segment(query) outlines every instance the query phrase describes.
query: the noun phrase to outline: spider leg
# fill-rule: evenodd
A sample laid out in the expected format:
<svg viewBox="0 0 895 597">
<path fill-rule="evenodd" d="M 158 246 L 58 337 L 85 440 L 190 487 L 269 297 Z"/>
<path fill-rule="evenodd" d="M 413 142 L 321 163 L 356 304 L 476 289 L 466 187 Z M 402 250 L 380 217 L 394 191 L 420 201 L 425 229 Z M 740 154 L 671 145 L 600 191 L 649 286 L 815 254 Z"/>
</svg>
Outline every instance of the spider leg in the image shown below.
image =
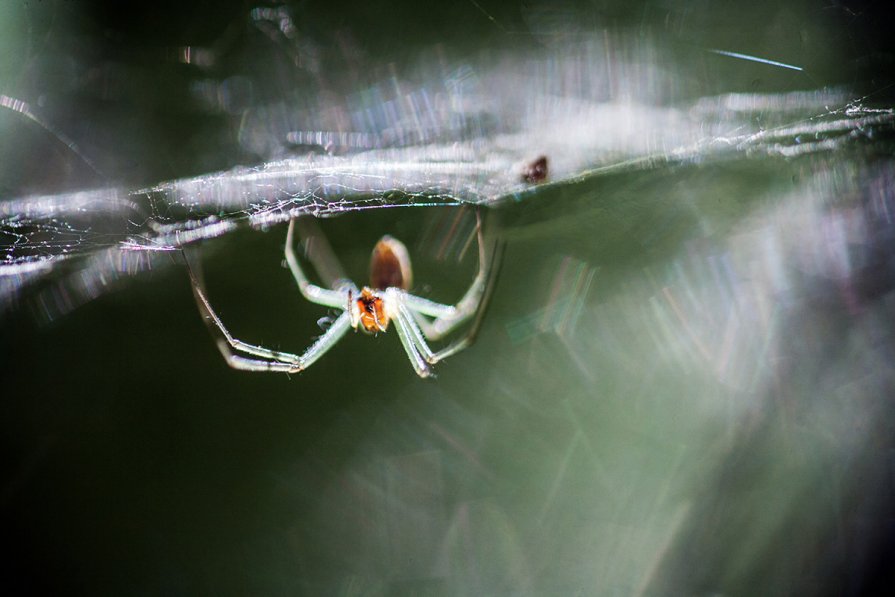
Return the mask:
<svg viewBox="0 0 895 597">
<path fill-rule="evenodd" d="M 350 327 L 350 316 L 344 312 L 333 324 L 304 354 L 297 358 L 296 362 L 286 362 L 275 360 L 250 359 L 234 353 L 228 342 L 223 339 L 219 339 L 217 344 L 228 365 L 235 369 L 249 371 L 296 373 L 306 369 L 317 360 L 339 340 L 343 337 L 345 333 Z"/>
<path fill-rule="evenodd" d="M 299 251 L 313 267 L 317 274 L 318 285 L 327 288 L 338 288 L 339 284 L 348 280 L 339 259 L 336 255 L 327 237 L 320 228 L 319 219 L 315 217 L 296 217 L 295 234 L 299 246 L 305 250 Z"/>
<path fill-rule="evenodd" d="M 403 334 L 402 341 L 405 336 L 424 360 L 431 365 L 451 356 L 469 346 L 474 341 L 481 323 L 484 310 L 480 311 L 479 315 L 468 333 L 462 338 L 436 353 L 433 352 L 426 341 L 423 330 L 418 326 L 413 314 L 403 302 L 399 296 L 391 300 L 396 305 L 394 322 L 399 331 L 399 334 Z"/>
<path fill-rule="evenodd" d="M 302 294 L 308 301 L 325 306 L 344 309 L 347 302 L 345 291 L 326 289 L 310 283 L 303 271 L 294 249 L 294 237 L 295 219 L 293 218 L 289 224 L 285 247 L 285 258 Z"/>
<path fill-rule="evenodd" d="M 206 322 L 213 323 L 223 336 L 223 340 L 234 349 L 252 355 L 293 363 L 298 363 L 299 355 L 269 349 L 244 342 L 233 337 L 211 306 L 210 302 L 202 289 L 199 281 L 188 262 L 187 267 L 191 279 L 194 296 Z"/>
<path fill-rule="evenodd" d="M 401 326 L 405 329 L 408 337 L 416 349 L 427 362 L 432 363 L 432 359 L 434 354 L 426 341 L 423 333 L 413 317 L 411 313 L 401 299 L 404 298 L 399 296 L 396 301 L 397 305 L 395 309 L 395 319 L 396 325 Z"/>
<path fill-rule="evenodd" d="M 412 295 L 406 295 L 406 303 L 413 314 L 414 319 L 429 340 L 437 340 L 452 332 L 455 328 L 465 322 L 478 311 L 486 291 L 493 267 L 497 262 L 494 258 L 495 248 L 490 259 L 486 254 L 483 236 L 483 227 L 480 213 L 477 209 L 476 214 L 477 219 L 476 228 L 479 256 L 479 269 L 473 282 L 465 294 L 456 305 L 445 305 Z M 424 316 L 434 317 L 433 321 L 426 320 Z"/>
<path fill-rule="evenodd" d="M 426 358 L 430 364 L 434 364 L 453 355 L 469 346 L 475 341 L 487 310 L 501 264 L 505 243 L 496 243 L 492 251 L 491 260 L 488 267 L 488 276 L 476 309 L 474 321 L 463 336 L 457 339 L 449 345 Z M 462 321 L 469 317 L 465 316 Z"/>
<path fill-rule="evenodd" d="M 432 371 L 426 361 L 418 351 L 414 345 L 413 340 L 409 337 L 409 333 L 403 323 L 399 323 L 399 320 L 395 320 L 396 328 L 400 339 L 408 357 L 417 374 L 423 378 L 429 377 L 433 375 Z"/>
<path fill-rule="evenodd" d="M 420 342 L 428 354 L 432 354 L 422 338 L 422 333 L 412 320 L 407 317 L 405 312 L 402 312 L 403 305 L 402 300 L 404 293 L 397 288 L 391 288 L 386 291 L 386 299 L 392 307 L 390 315 L 397 331 L 399 338 L 412 365 L 419 376 L 425 378 L 434 375 L 427 362 L 427 358 L 421 351 Z"/>
<path fill-rule="evenodd" d="M 295 373 L 299 372 L 303 369 L 294 364 L 275 361 L 268 361 L 260 359 L 250 359 L 233 353 L 226 344 L 221 340 L 218 344 L 219 348 L 224 356 L 227 364 L 234 369 L 253 372 L 272 372 Z"/>
<path fill-rule="evenodd" d="M 236 338 L 231 334 L 212 307 L 200 283 L 188 260 L 183 254 L 198 307 L 204 319 L 213 332 L 217 330 L 223 337 L 218 339 L 217 345 L 229 366 L 238 369 L 252 371 L 273 371 L 291 373 L 300 371 L 308 367 L 341 338 L 350 327 L 350 317 L 347 312 L 343 313 L 317 341 L 302 355 L 279 351 L 247 343 Z M 270 360 L 251 359 L 234 353 L 234 350 L 258 357 L 262 357 Z"/>
</svg>

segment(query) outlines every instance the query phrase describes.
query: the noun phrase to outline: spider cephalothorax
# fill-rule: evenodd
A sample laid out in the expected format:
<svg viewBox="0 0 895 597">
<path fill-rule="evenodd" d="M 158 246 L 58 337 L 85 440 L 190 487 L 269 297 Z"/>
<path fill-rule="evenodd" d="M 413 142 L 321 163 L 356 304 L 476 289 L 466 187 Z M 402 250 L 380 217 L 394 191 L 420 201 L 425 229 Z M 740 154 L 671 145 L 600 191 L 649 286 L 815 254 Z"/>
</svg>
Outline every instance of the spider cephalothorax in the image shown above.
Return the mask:
<svg viewBox="0 0 895 597">
<path fill-rule="evenodd" d="M 386 332 L 390 319 L 385 312 L 382 296 L 365 286 L 355 300 L 353 292 L 349 291 L 349 307 L 352 317 L 352 327 L 371 333 Z"/>
<path fill-rule="evenodd" d="M 494 270 L 485 257 L 480 220 L 475 228 L 479 243 L 479 271 L 464 297 L 455 305 L 445 305 L 408 293 L 413 280 L 409 256 L 406 247 L 394 237 L 385 236 L 376 244 L 371 259 L 371 285 L 358 290 L 353 283 L 341 281 L 331 289 L 312 284 L 307 278 L 294 251 L 294 219 L 288 229 L 285 252 L 286 260 L 303 296 L 310 301 L 324 306 L 343 310 L 322 336 L 301 355 L 271 349 L 246 343 L 233 337 L 213 309 L 193 271 L 189 269 L 197 302 L 206 319 L 222 336 L 218 345 L 228 364 L 233 368 L 251 371 L 299 372 L 308 367 L 328 350 L 352 327 L 373 334 L 386 331 L 393 321 L 408 358 L 419 376 L 428 377 L 432 375 L 431 365 L 463 349 L 472 342 L 479 318 L 464 338 L 435 353 L 431 350 L 427 341 L 438 340 L 455 329 L 480 309 L 488 288 L 489 272 Z"/>
</svg>

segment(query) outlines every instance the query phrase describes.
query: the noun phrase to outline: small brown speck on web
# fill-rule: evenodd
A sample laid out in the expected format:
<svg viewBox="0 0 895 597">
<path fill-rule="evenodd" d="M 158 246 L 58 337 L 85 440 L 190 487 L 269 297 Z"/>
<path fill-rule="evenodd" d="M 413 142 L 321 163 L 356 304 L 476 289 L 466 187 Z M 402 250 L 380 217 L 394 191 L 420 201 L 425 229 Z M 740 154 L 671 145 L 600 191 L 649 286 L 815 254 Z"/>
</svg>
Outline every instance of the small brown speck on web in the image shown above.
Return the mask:
<svg viewBox="0 0 895 597">
<path fill-rule="evenodd" d="M 548 162 L 547 157 L 542 155 L 530 163 L 523 169 L 522 176 L 523 181 L 529 183 L 538 183 L 546 180 L 548 173 Z"/>
</svg>

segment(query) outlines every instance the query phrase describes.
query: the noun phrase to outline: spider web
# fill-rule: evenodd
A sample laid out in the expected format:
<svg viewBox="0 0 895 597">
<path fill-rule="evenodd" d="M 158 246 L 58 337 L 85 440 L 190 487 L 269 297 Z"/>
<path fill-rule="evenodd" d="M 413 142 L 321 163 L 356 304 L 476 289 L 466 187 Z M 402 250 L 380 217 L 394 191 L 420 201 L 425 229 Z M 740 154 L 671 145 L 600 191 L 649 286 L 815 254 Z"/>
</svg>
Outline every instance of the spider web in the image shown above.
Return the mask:
<svg viewBox="0 0 895 597">
<path fill-rule="evenodd" d="M 773 94 L 727 94 L 677 101 L 672 93 L 657 93 L 672 78 L 657 50 L 639 47 L 636 58 L 626 62 L 606 54 L 604 44 L 587 44 L 545 55 L 456 66 L 414 88 L 390 83 L 394 90 L 345 99 L 343 109 L 355 130 L 282 130 L 261 119 L 246 125 L 253 138 L 275 139 L 301 150 L 301 155 L 135 189 L 116 187 L 5 199 L 0 204 L 0 311 L 12 305 L 25 290 L 57 271 L 55 288 L 42 299 L 47 313 L 61 314 L 102 294 L 120 279 L 172 261 L 167 252 L 244 227 L 264 229 L 298 216 L 328 217 L 348 212 L 382 208 L 481 205 L 495 208 L 506 202 L 535 200 L 548 189 L 620 172 L 743 159 L 791 159 L 861 146 L 880 153 L 895 124 L 893 109 L 873 107 L 843 88 Z M 526 180 L 525 169 L 542 155 L 548 159 L 549 174 L 541 185 Z M 3 106 L 41 124 L 39 116 L 26 104 L 3 95 Z M 310 110 L 301 121 L 330 124 L 325 113 Z M 74 143 L 56 135 L 75 151 Z"/>
</svg>

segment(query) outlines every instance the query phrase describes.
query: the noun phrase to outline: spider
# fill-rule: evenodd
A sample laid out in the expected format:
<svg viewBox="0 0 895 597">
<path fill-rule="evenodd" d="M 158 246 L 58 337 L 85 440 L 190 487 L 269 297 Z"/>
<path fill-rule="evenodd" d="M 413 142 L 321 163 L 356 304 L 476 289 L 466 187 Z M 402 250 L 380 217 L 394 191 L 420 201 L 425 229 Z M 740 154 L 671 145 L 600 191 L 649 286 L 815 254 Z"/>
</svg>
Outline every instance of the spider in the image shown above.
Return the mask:
<svg viewBox="0 0 895 597">
<path fill-rule="evenodd" d="M 329 289 L 311 283 L 302 269 L 294 248 L 295 219 L 290 220 L 285 245 L 285 259 L 302 295 L 309 301 L 323 306 L 343 310 L 324 333 L 301 355 L 271 349 L 247 343 L 234 337 L 214 310 L 198 278 L 186 259 L 187 268 L 198 307 L 214 334 L 220 333 L 217 344 L 228 365 L 237 370 L 296 373 L 308 368 L 337 343 L 350 328 L 374 335 L 386 331 L 392 321 L 405 351 L 416 373 L 423 378 L 434 376 L 431 366 L 469 346 L 474 340 L 493 284 L 495 267 L 502 249 L 496 244 L 490 260 L 486 259 L 481 218 L 477 212 L 476 232 L 478 243 L 478 271 L 469 289 L 456 305 L 441 304 L 409 293 L 412 277 L 409 254 L 403 243 L 389 235 L 380 239 L 373 250 L 370 266 L 370 285 L 359 289 L 351 281 L 339 280 Z M 465 336 L 437 352 L 432 351 L 427 341 L 437 341 L 477 314 L 476 319 Z"/>
</svg>

